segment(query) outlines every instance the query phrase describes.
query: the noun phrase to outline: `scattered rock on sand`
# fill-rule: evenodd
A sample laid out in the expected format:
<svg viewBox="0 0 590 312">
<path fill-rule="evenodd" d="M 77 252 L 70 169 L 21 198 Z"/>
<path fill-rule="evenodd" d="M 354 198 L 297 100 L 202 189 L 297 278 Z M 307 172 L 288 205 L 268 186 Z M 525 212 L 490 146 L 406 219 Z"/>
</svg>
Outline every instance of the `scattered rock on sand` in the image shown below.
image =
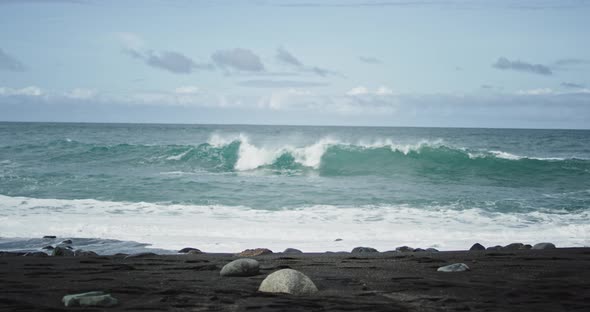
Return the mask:
<svg viewBox="0 0 590 312">
<path fill-rule="evenodd" d="M 508 245 L 507 245 L 502 248 L 504 250 L 517 250 L 524 249 L 524 244 L 522 243 L 512 243 Z"/>
<path fill-rule="evenodd" d="M 456 263 L 454 264 L 453 264 L 441 267 L 438 268 L 437 271 L 442 272 L 461 272 L 470 270 L 470 269 L 466 264 L 462 263 Z"/>
<path fill-rule="evenodd" d="M 193 254 L 198 253 L 202 253 L 199 249 L 190 247 L 185 247 L 187 248 L 184 248 L 178 251 L 178 253 L 188 253 L 192 251 L 194 251 Z"/>
<path fill-rule="evenodd" d="M 479 243 L 475 243 L 474 246 L 473 244 L 469 250 L 470 251 L 477 251 L 486 250 L 486 248 L 482 245 Z"/>
<path fill-rule="evenodd" d="M 270 250 L 265 248 L 258 248 L 254 249 L 247 249 L 236 255 L 243 257 L 250 257 L 264 255 L 274 253 Z"/>
<path fill-rule="evenodd" d="M 243 259 L 238 259 L 231 262 L 225 265 L 220 272 L 220 276 L 253 276 L 259 274 L 259 264 L 257 260 L 246 258 L 241 258 Z"/>
<path fill-rule="evenodd" d="M 299 254 L 304 253 L 301 250 L 293 248 L 288 248 L 284 250 L 283 253 L 294 254 Z"/>
<path fill-rule="evenodd" d="M 262 292 L 279 293 L 286 293 L 296 295 L 311 295 L 317 292 L 318 290 L 316 286 L 311 279 L 301 272 L 291 269 L 282 269 L 267 276 L 262 282 L 258 290 Z"/>
<path fill-rule="evenodd" d="M 44 238 L 42 239 L 54 239 L 57 237 L 52 235 L 47 235 L 42 237 Z"/>
<path fill-rule="evenodd" d="M 350 252 L 353 253 L 375 253 L 379 251 L 375 249 L 370 247 L 356 247 Z"/>
<path fill-rule="evenodd" d="M 54 248 L 52 252 L 52 256 L 74 256 L 74 252 L 70 249 L 64 247 L 58 246 Z"/>
<path fill-rule="evenodd" d="M 396 250 L 398 252 L 413 252 L 414 250 L 414 248 L 406 246 L 400 246 L 402 247 L 397 247 Z"/>
<path fill-rule="evenodd" d="M 128 255 L 123 259 L 134 258 L 140 258 L 156 256 L 158 255 L 152 252 L 143 252 L 141 253 L 137 253 Z"/>
<path fill-rule="evenodd" d="M 547 242 L 543 242 L 545 243 L 540 243 L 536 244 L 531 248 L 537 250 L 544 249 L 555 249 L 556 247 L 553 243 Z"/>
<path fill-rule="evenodd" d="M 117 299 L 106 293 L 101 291 L 93 291 L 91 292 L 76 294 L 67 295 L 63 297 L 62 301 L 66 307 L 73 307 L 80 306 L 84 307 L 87 306 L 108 307 L 116 305 L 119 301 Z"/>
<path fill-rule="evenodd" d="M 74 252 L 74 256 L 80 257 L 91 256 L 98 256 L 98 254 L 92 251 L 86 251 L 79 249 L 75 251 Z"/>
</svg>

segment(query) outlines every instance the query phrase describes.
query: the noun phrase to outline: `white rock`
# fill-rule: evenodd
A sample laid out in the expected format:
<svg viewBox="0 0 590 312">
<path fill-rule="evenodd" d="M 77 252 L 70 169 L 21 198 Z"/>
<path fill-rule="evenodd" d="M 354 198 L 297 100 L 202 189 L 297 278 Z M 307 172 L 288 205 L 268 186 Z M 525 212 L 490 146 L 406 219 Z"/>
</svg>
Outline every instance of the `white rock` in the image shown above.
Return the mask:
<svg viewBox="0 0 590 312">
<path fill-rule="evenodd" d="M 238 259 L 231 262 L 225 265 L 220 272 L 220 276 L 251 276 L 255 275 L 259 273 L 259 264 L 256 260 L 248 258 L 241 258 L 243 259 Z"/>
<path fill-rule="evenodd" d="M 301 272 L 291 269 L 282 269 L 267 276 L 262 282 L 259 288 L 259 291 L 273 293 L 286 293 L 296 295 L 311 295 L 317 292 L 318 290 L 316 286 L 311 279 Z"/>
<path fill-rule="evenodd" d="M 106 293 L 101 291 L 94 291 L 90 292 L 77 294 L 67 295 L 62 298 L 62 301 L 66 307 L 83 306 L 89 306 L 108 307 L 116 305 L 119 301 L 117 299 Z"/>
<path fill-rule="evenodd" d="M 437 271 L 442 272 L 461 272 L 470 270 L 470 269 L 466 264 L 462 263 L 456 263 L 454 264 L 453 264 L 441 267 L 438 268 Z"/>
</svg>

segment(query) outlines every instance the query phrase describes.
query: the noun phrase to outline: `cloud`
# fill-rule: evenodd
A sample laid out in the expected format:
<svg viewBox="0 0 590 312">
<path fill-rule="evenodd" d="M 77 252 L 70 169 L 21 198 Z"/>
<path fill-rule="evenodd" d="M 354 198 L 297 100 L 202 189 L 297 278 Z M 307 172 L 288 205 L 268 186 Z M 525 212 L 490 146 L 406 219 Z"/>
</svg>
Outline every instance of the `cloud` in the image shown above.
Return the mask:
<svg viewBox="0 0 590 312">
<path fill-rule="evenodd" d="M 491 85 L 484 84 L 480 86 L 482 89 L 491 89 L 495 88 Z"/>
<path fill-rule="evenodd" d="M 511 70 L 541 75 L 552 75 L 552 70 L 547 66 L 540 64 L 533 64 L 525 62 L 519 60 L 511 61 L 504 57 L 500 57 L 492 66 L 497 69 L 504 70 Z"/>
<path fill-rule="evenodd" d="M 520 95 L 548 95 L 555 94 L 554 90 L 553 90 L 550 88 L 536 88 L 538 89 L 522 90 L 517 91 L 517 94 Z"/>
<path fill-rule="evenodd" d="M 235 70 L 251 72 L 261 72 L 266 70 L 259 56 L 249 50 L 240 48 L 236 48 L 229 50 L 219 50 L 213 53 L 211 57 L 215 64 L 223 68 L 230 68 Z"/>
<path fill-rule="evenodd" d="M 65 93 L 64 94 L 65 97 L 73 99 L 89 99 L 94 98 L 97 94 L 96 90 L 92 89 L 79 88 L 75 88 L 75 89 Z"/>
<path fill-rule="evenodd" d="M 359 60 L 365 63 L 372 64 L 381 64 L 382 62 L 382 61 L 374 57 L 368 56 L 359 56 Z"/>
<path fill-rule="evenodd" d="M 562 82 L 560 86 L 568 88 L 581 89 L 586 87 L 584 85 L 570 82 Z"/>
<path fill-rule="evenodd" d="M 393 90 L 387 87 L 383 86 L 378 87 L 375 92 L 372 92 L 367 88 L 363 86 L 358 86 L 353 88 L 346 92 L 346 95 L 353 96 L 357 96 L 374 95 L 381 96 L 392 95 L 394 94 Z"/>
<path fill-rule="evenodd" d="M 277 53 L 276 58 L 280 61 L 287 64 L 298 67 L 302 67 L 303 65 L 298 59 L 289 52 L 283 48 L 282 47 L 277 50 Z"/>
<path fill-rule="evenodd" d="M 176 88 L 174 91 L 174 93 L 179 94 L 196 94 L 200 92 L 200 90 L 198 87 L 194 86 L 183 86 Z"/>
<path fill-rule="evenodd" d="M 38 87 L 34 86 L 27 86 L 29 87 L 24 87 L 19 89 L 3 87 L 0 87 L 0 95 L 7 96 L 35 96 L 33 97 L 41 96 L 44 94 L 42 90 Z"/>
<path fill-rule="evenodd" d="M 245 80 L 247 81 L 242 81 L 237 84 L 244 87 L 265 88 L 291 88 L 314 87 L 321 87 L 329 85 L 328 83 L 320 82 L 301 81 L 283 80 Z"/>
<path fill-rule="evenodd" d="M 25 71 L 26 67 L 19 60 L 12 56 L 6 53 L 0 48 L 0 70 L 10 71 L 17 72 L 21 72 Z"/>
</svg>

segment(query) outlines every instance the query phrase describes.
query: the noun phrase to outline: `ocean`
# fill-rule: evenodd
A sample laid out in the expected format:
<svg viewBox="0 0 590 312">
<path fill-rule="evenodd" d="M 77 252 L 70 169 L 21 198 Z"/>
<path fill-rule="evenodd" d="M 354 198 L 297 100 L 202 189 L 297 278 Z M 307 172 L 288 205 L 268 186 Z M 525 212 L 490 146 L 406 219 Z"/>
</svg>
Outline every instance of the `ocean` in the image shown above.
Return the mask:
<svg viewBox="0 0 590 312">
<path fill-rule="evenodd" d="M 519 242 L 532 244 L 547 241 L 562 247 L 590 246 L 590 130 L 574 130 L 284 126 L 127 124 L 27 123 L 0 123 L 0 250 L 36 250 L 48 244 L 43 235 L 57 235 L 56 241 L 70 237 L 78 247 L 104 253 L 129 252 L 150 248 L 164 254 L 189 245 L 207 252 L 238 252 L 246 248 L 265 247 L 277 251 L 290 247 L 307 251 L 349 251 L 356 246 L 368 246 L 384 251 L 403 245 L 444 250 L 467 249 L 476 241 L 488 246 Z"/>
</svg>

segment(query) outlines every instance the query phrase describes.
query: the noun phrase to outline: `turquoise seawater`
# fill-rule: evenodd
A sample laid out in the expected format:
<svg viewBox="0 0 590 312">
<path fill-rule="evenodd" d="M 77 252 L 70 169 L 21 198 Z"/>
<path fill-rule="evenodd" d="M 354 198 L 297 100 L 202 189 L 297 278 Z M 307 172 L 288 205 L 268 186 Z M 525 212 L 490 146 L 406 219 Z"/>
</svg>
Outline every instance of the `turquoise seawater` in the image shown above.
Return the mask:
<svg viewBox="0 0 590 312">
<path fill-rule="evenodd" d="M 497 129 L 330 127 L 218 125 L 102 124 L 0 123 L 0 236 L 8 238 L 55 234 L 65 237 L 94 237 L 141 241 L 165 248 L 175 248 L 194 241 L 213 250 L 228 251 L 254 243 L 281 247 L 296 243 L 317 250 L 347 248 L 357 243 L 398 246 L 402 244 L 420 244 L 424 247 L 458 248 L 475 238 L 496 245 L 512 239 L 533 240 L 545 239 L 576 246 L 588 244 L 590 201 L 590 131 Z M 347 238 L 335 245 L 333 240 L 342 236 Z"/>
</svg>

